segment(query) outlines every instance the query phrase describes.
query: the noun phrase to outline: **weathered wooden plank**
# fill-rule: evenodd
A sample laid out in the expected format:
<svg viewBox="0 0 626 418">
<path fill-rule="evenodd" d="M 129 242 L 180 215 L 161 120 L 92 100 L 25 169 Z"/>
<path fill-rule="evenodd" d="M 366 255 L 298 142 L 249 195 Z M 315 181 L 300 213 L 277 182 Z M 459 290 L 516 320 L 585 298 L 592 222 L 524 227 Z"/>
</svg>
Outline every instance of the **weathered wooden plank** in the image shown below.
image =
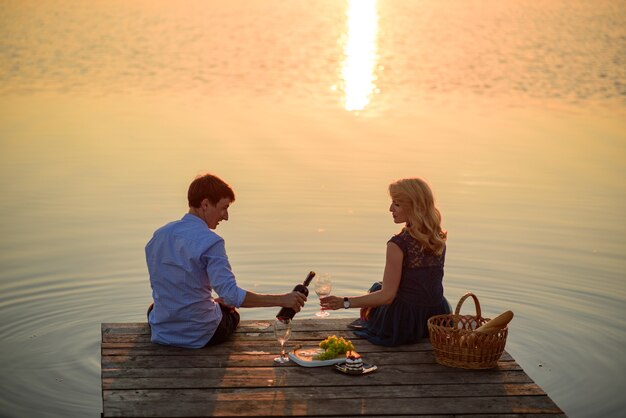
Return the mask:
<svg viewBox="0 0 626 418">
<path fill-rule="evenodd" d="M 205 352 L 209 353 L 224 347 L 229 349 L 235 346 L 256 346 L 260 345 L 277 346 L 276 339 L 257 339 L 249 338 L 245 339 L 233 338 L 218 345 L 197 349 L 189 349 L 152 343 L 149 341 L 140 342 L 136 341 L 115 341 L 111 342 L 107 341 L 102 342 L 101 346 L 103 349 L 112 348 L 136 348 L 177 351 L 188 353 L 194 356 L 194 351 L 200 353 Z M 432 351 L 432 346 L 427 338 L 417 343 L 404 345 L 393 347 L 389 347 L 374 345 L 365 339 L 355 338 L 350 340 L 357 344 L 360 351 L 364 349 L 370 351 L 390 352 L 407 351 Z M 315 347 L 322 339 L 313 342 L 309 339 L 299 340 L 293 337 L 286 343 L 286 347 L 293 347 L 298 345 L 302 345 L 306 347 Z"/>
<path fill-rule="evenodd" d="M 252 355 L 266 353 L 277 353 L 279 348 L 278 343 L 274 341 L 240 341 L 234 340 L 214 347 L 198 349 L 187 349 L 148 343 L 103 343 L 101 352 L 102 356 L 121 356 L 138 355 L 147 356 L 151 355 L 166 356 L 179 356 L 187 358 L 197 356 L 211 356 L 237 353 Z M 434 362 L 434 355 L 430 343 L 426 341 L 416 344 L 397 347 L 383 347 L 374 345 L 365 340 L 353 341 L 358 352 L 364 355 L 383 353 L 398 355 L 402 353 L 413 353 L 419 361 L 430 359 Z M 298 344 L 308 347 L 316 347 L 315 343 L 294 340 L 286 346 L 287 351 L 292 351 Z M 512 356 L 505 351 L 499 361 L 513 361 Z M 378 364 L 374 360 L 369 361 Z"/>
<path fill-rule="evenodd" d="M 116 377 L 120 377 L 129 378 L 134 377 L 149 378 L 164 377 L 174 379 L 204 377 L 210 373 L 211 369 L 219 371 L 232 368 L 232 365 L 221 367 L 219 363 L 206 366 L 201 364 L 191 367 L 180 368 L 172 367 L 142 367 L 129 367 L 125 364 L 117 368 L 112 364 L 102 368 L 102 376 L 111 378 Z M 403 367 L 406 372 L 419 373 L 451 373 L 447 367 L 435 363 L 431 364 L 422 364 L 417 368 L 413 369 L 409 369 L 409 365 L 395 365 Z M 234 366 L 246 370 L 250 373 L 255 373 L 255 368 L 266 368 L 268 363 L 271 363 L 273 356 L 263 361 L 259 360 L 259 363 L 249 366 L 247 361 L 245 366 Z M 497 370 L 500 371 L 524 371 L 521 367 L 514 362 L 503 363 Z M 330 366 L 329 372 L 335 372 Z M 469 371 L 456 373 L 471 373 Z"/>
<path fill-rule="evenodd" d="M 188 349 L 161 345 L 150 343 L 148 339 L 144 341 L 129 341 L 134 338 L 125 341 L 120 337 L 120 341 L 107 341 L 102 343 L 102 350 L 115 350 L 119 353 L 126 354 L 131 350 L 141 351 L 147 354 L 155 351 L 160 355 L 167 353 L 174 355 L 209 355 L 235 351 L 243 351 L 261 347 L 264 349 L 276 351 L 278 344 L 274 339 L 266 339 L 246 337 L 225 342 L 220 345 L 195 349 Z M 387 347 L 373 345 L 369 341 L 342 335 L 352 341 L 359 353 L 377 352 L 395 353 L 402 352 L 432 352 L 432 346 L 428 340 L 415 344 Z M 286 347 L 287 351 L 299 346 L 304 347 L 316 347 L 318 343 L 324 339 L 318 336 L 314 338 L 299 338 L 293 335 Z M 504 351 L 503 359 L 511 357 Z M 107 352 L 104 354 L 115 354 L 116 352 Z"/>
<path fill-rule="evenodd" d="M 495 384 L 466 385 L 462 384 L 432 385 L 376 386 L 347 386 L 339 390 L 334 386 L 309 387 L 305 391 L 301 388 L 287 387 L 280 391 L 284 399 L 293 400 L 317 400 L 340 399 L 360 397 L 408 398 L 419 397 L 457 397 L 480 396 L 516 396 L 545 395 L 544 391 L 537 385 L 533 383 L 509 384 Z M 256 400 L 260 402 L 270 401 L 276 397 L 275 388 L 219 388 L 209 391 L 202 389 L 185 388 L 187 389 L 117 390 L 103 390 L 103 398 L 107 401 L 144 401 L 169 399 L 176 402 L 212 402 L 220 400 Z"/>
<path fill-rule="evenodd" d="M 318 400 L 285 399 L 277 392 L 274 398 L 266 403 L 253 400 L 221 400 L 214 402 L 191 402 L 179 403 L 164 401 L 107 402 L 107 414 L 114 417 L 117 410 L 121 416 L 131 410 L 139 416 L 266 416 L 338 416 L 343 411 L 360 411 L 362 415 L 379 414 L 405 415 L 410 414 L 460 414 L 470 410 L 476 413 L 489 414 L 518 413 L 563 413 L 547 396 L 462 397 L 446 398 L 411 398 L 410 401 L 400 402 L 393 398 L 357 398 L 329 399 L 322 402 Z"/>
<path fill-rule="evenodd" d="M 368 415 L 368 418 L 445 418 L 568 418 L 564 413 L 556 414 L 552 413 L 524 414 L 513 413 L 511 414 L 473 414 L 469 415 L 463 414 L 456 414 L 452 415 L 448 414 L 442 415 L 431 415 L 427 414 L 413 415 L 414 414 L 406 415 Z M 360 417 L 363 415 L 342 415 L 341 418 L 353 418 Z"/>
<path fill-rule="evenodd" d="M 348 330 L 347 325 L 355 319 L 353 318 L 334 318 L 321 320 L 308 318 L 302 319 L 298 318 L 292 324 L 293 331 L 331 331 Z M 136 323 L 102 323 L 101 328 L 102 334 L 150 334 L 150 328 L 146 322 L 138 322 Z M 259 332 L 268 333 L 273 334 L 272 321 L 267 321 L 243 320 L 240 324 L 235 333 L 252 333 Z"/>
<path fill-rule="evenodd" d="M 160 356 L 156 355 L 144 356 L 124 356 L 118 355 L 112 356 L 102 355 L 101 362 L 102 369 L 119 368 L 148 368 L 152 369 L 159 368 L 180 369 L 200 367 L 269 367 L 278 353 L 274 352 L 257 351 L 253 354 L 236 352 L 210 356 Z M 404 352 L 391 355 L 387 353 L 370 353 L 363 356 L 364 361 L 382 367 L 388 365 L 422 365 L 421 370 L 428 365 L 435 371 L 448 369 L 447 367 L 435 363 L 434 356 L 429 352 L 411 353 Z M 497 367 L 502 370 L 521 370 L 521 367 L 512 361 L 507 362 L 501 361 Z M 300 367 L 292 362 L 285 367 Z"/>
<path fill-rule="evenodd" d="M 367 415 L 368 418 L 568 418 L 565 414 L 542 413 L 538 414 L 520 414 L 514 413 L 512 414 L 473 414 L 469 415 L 459 414 L 440 414 L 434 415 L 426 414 L 414 415 L 416 414 L 400 415 Z M 354 418 L 361 417 L 364 415 L 341 415 L 340 418 Z"/>
<path fill-rule="evenodd" d="M 229 353 L 235 351 L 256 351 L 259 349 L 270 351 L 276 351 L 279 347 L 278 343 L 274 340 L 249 339 L 251 340 L 232 340 L 216 346 L 208 347 L 197 349 L 188 349 L 176 347 L 159 345 L 148 342 L 119 342 L 115 343 L 107 342 L 102 344 L 103 354 L 115 355 L 117 353 L 125 355 L 129 354 L 131 351 L 144 353 L 146 355 L 153 353 L 160 355 L 173 355 L 194 356 L 211 355 L 225 353 Z M 352 339 L 353 344 L 359 353 L 363 353 L 380 352 L 384 353 L 415 352 L 428 352 L 432 353 L 432 345 L 426 340 L 417 344 L 394 347 L 384 347 L 374 345 L 365 340 Z M 316 347 L 321 340 L 309 341 L 311 340 L 300 340 L 293 338 L 285 346 L 288 351 L 293 349 L 298 346 L 312 348 Z"/>
<path fill-rule="evenodd" d="M 103 335 L 103 342 L 134 342 L 143 343 L 150 342 L 150 334 L 107 333 Z M 330 331 L 318 330 L 313 331 L 292 331 L 292 338 L 296 340 L 309 341 L 320 341 L 328 337 Z M 236 334 L 236 338 L 240 341 L 252 340 L 257 341 L 275 341 L 274 333 L 250 332 L 252 333 L 242 333 Z M 336 334 L 345 338 L 352 340 L 362 340 L 353 331 L 347 330 L 342 330 L 341 332 L 337 331 Z"/>
<path fill-rule="evenodd" d="M 455 414 L 453 418 L 567 418 L 566 414 L 562 413 L 542 413 L 534 414 L 536 413 L 528 414 L 524 413 L 500 414 L 473 414 L 469 415 L 465 414 Z"/>
<path fill-rule="evenodd" d="M 283 368 L 279 371 L 275 368 L 258 368 L 214 369 L 185 369 L 189 376 L 146 377 L 136 376 L 136 374 L 153 372 L 143 369 L 121 370 L 102 370 L 102 389 L 141 389 L 190 388 L 245 387 L 303 387 L 321 385 L 341 386 L 346 385 L 361 386 L 378 385 L 443 384 L 520 383 L 532 383 L 531 379 L 522 371 L 501 371 L 497 373 L 487 373 L 472 371 L 464 373 L 418 373 L 407 368 L 395 370 L 391 370 L 387 373 L 376 373 L 360 376 L 358 379 L 329 370 L 322 374 L 319 370 L 300 368 Z"/>
<path fill-rule="evenodd" d="M 229 350 L 224 349 L 216 350 L 187 350 L 183 349 L 171 350 L 162 350 L 158 347 L 124 348 L 117 349 L 111 348 L 102 349 L 101 354 L 103 358 L 118 356 L 155 356 L 188 359 L 196 357 L 209 357 L 232 356 L 236 358 L 243 355 L 252 356 L 270 354 L 278 355 L 278 347 L 274 344 L 269 345 L 255 346 L 242 346 L 234 347 Z M 399 351 L 392 354 L 387 351 L 383 352 L 371 351 L 367 348 L 361 350 L 361 346 L 357 346 L 359 352 L 367 362 L 378 365 L 381 364 L 392 364 L 404 361 L 412 363 L 435 363 L 435 357 L 432 350 L 411 351 Z M 510 362 L 515 360 L 505 351 L 498 362 Z M 288 347 L 286 351 L 291 351 L 292 347 Z"/>
<path fill-rule="evenodd" d="M 422 415 L 424 414 L 416 415 L 368 415 L 368 418 L 409 418 L 413 417 L 426 418 L 567 418 L 565 414 L 554 414 L 550 413 L 544 414 L 515 414 L 474 414 L 470 415 L 456 414 L 452 415 L 448 414 L 442 415 Z M 342 415 L 341 418 L 353 418 L 360 417 L 363 415 Z"/>
<path fill-rule="evenodd" d="M 101 352 L 101 356 L 142 356 L 179 357 L 183 358 L 200 357 L 225 356 L 236 354 L 241 356 L 246 355 L 271 354 L 278 354 L 280 349 L 277 343 L 264 344 L 260 343 L 253 345 L 232 345 L 229 350 L 224 347 L 215 347 L 215 349 L 200 349 L 196 350 L 174 349 L 162 349 L 159 347 L 151 347 L 103 348 Z M 408 360 L 412 355 L 414 361 L 423 362 L 427 362 L 434 361 L 434 356 L 431 350 L 399 351 L 394 353 L 377 351 L 370 348 L 357 345 L 357 350 L 360 354 L 369 358 L 372 356 L 382 357 L 401 356 Z M 512 361 L 511 356 L 503 356 L 501 361 Z M 294 346 L 287 346 L 286 351 L 293 351 Z"/>
</svg>

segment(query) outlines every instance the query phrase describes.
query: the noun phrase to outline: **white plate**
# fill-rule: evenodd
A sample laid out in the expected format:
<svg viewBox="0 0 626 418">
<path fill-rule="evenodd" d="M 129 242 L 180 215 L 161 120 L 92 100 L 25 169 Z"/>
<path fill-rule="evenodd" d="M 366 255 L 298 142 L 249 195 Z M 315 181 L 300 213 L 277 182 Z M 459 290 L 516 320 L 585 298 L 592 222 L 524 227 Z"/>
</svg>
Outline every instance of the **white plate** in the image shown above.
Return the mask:
<svg viewBox="0 0 626 418">
<path fill-rule="evenodd" d="M 316 360 L 312 358 L 325 350 L 315 347 L 306 347 L 304 348 L 299 348 L 295 350 L 288 353 L 289 358 L 296 363 L 304 367 L 316 367 L 327 366 L 341 363 L 345 363 L 345 354 L 340 355 L 340 356 L 333 359 L 325 360 Z"/>
</svg>

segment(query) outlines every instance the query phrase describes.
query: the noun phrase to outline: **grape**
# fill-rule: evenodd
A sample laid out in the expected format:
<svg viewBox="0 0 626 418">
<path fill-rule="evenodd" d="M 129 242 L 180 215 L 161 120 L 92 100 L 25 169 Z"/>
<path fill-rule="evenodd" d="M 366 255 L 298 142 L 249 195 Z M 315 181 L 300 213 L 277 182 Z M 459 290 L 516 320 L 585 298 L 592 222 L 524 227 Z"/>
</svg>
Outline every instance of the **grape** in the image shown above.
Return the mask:
<svg viewBox="0 0 626 418">
<path fill-rule="evenodd" d="M 323 353 L 319 354 L 316 358 L 319 360 L 325 360 L 332 359 L 340 355 L 340 354 L 344 354 L 348 351 L 353 351 L 354 347 L 351 341 L 346 340 L 342 337 L 338 337 L 333 335 L 320 342 L 319 347 L 325 350 Z"/>
</svg>

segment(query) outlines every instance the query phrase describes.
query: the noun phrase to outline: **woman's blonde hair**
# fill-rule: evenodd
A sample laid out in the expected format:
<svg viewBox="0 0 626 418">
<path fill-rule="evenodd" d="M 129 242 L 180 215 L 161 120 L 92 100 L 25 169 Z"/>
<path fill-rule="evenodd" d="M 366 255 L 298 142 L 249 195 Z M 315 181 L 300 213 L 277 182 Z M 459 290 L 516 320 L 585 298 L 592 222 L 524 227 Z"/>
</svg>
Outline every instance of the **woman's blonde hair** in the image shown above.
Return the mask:
<svg viewBox="0 0 626 418">
<path fill-rule="evenodd" d="M 441 229 L 441 215 L 439 210 L 435 206 L 433 194 L 429 186 L 423 179 L 417 178 L 407 178 L 396 181 L 389 185 L 389 192 L 392 200 L 401 206 L 407 217 L 407 223 L 405 228 L 409 233 L 413 237 L 419 242 L 423 250 L 429 250 L 438 255 L 442 254 L 447 237 L 447 232 Z"/>
</svg>

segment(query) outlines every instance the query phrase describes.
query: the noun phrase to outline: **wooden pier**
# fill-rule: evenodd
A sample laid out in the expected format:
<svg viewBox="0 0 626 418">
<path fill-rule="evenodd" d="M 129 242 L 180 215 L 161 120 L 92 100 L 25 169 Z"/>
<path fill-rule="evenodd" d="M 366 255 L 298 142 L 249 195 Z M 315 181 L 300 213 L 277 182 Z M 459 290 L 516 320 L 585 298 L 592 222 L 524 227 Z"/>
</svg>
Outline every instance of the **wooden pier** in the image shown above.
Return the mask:
<svg viewBox="0 0 626 418">
<path fill-rule="evenodd" d="M 296 317 L 288 349 L 300 344 L 311 348 L 331 334 L 351 339 L 365 361 L 379 366 L 375 372 L 358 376 L 345 375 L 335 370 L 334 366 L 306 368 L 290 362 L 286 365 L 274 365 L 273 360 L 279 351 L 279 345 L 274 336 L 270 320 L 243 321 L 231 341 L 215 347 L 192 350 L 150 344 L 150 327 L 145 323 L 102 323 L 101 361 L 103 417 L 136 417 L 259 416 L 398 417 L 402 416 L 473 417 L 565 417 L 564 413 L 505 351 L 496 369 L 477 371 L 451 368 L 437 364 L 429 341 L 392 348 L 376 346 L 359 338 L 345 326 L 354 319 L 301 319 Z"/>
</svg>

